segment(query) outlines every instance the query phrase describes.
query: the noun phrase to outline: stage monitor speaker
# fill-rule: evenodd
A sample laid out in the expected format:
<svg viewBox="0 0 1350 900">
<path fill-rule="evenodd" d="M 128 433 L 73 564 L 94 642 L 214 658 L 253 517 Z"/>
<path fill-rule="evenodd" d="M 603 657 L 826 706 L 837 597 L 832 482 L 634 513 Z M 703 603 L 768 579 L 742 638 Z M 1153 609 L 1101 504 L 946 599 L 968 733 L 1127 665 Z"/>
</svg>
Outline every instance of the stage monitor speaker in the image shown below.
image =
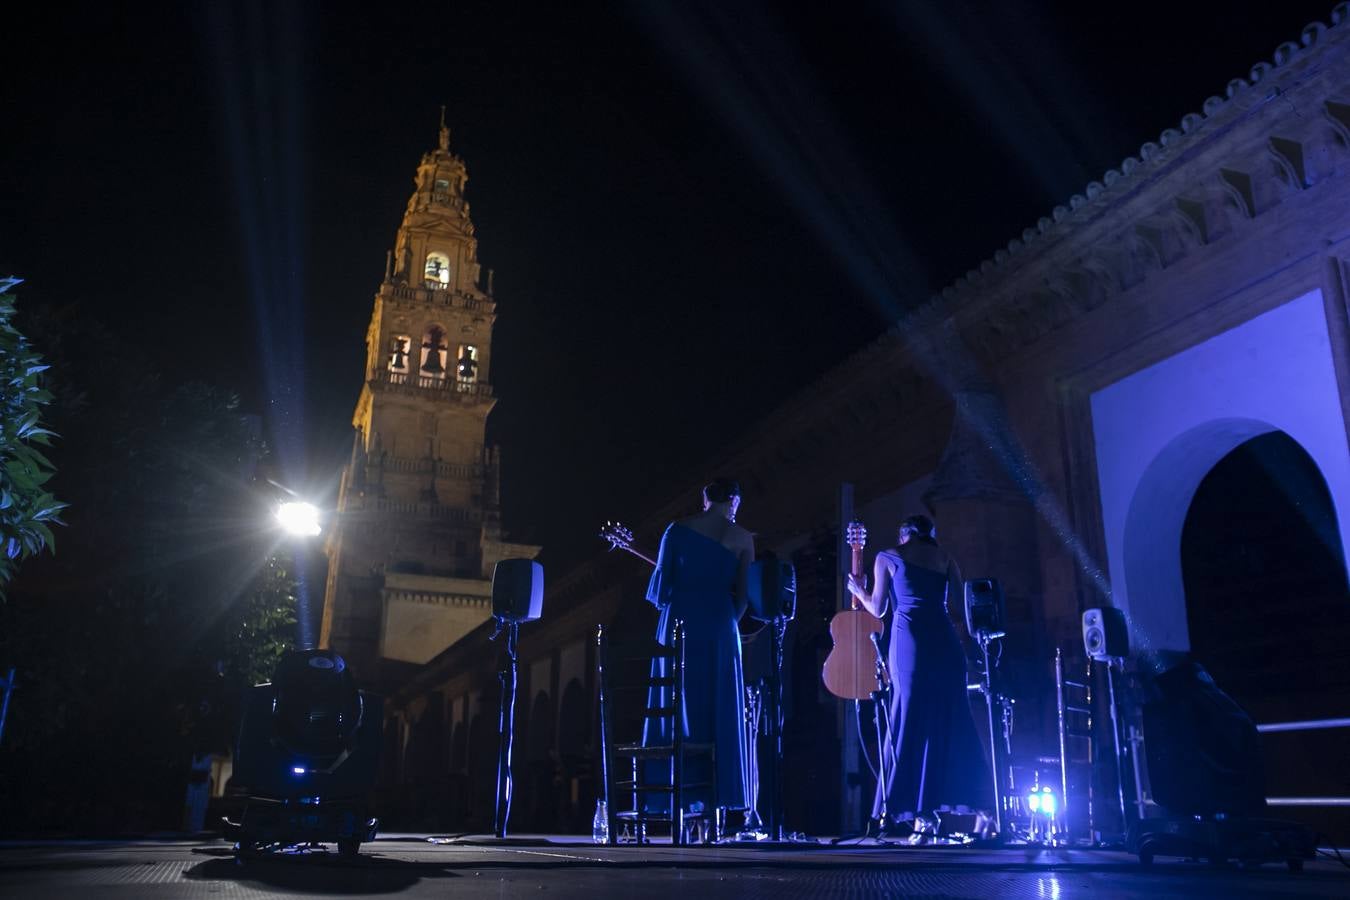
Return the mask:
<svg viewBox="0 0 1350 900">
<path fill-rule="evenodd" d="M 499 560 L 494 569 L 492 583 L 493 617 L 509 622 L 521 622 L 538 620 L 542 614 L 544 586 L 543 565 L 534 560 L 521 558 Z"/>
<path fill-rule="evenodd" d="M 1101 661 L 1129 656 L 1130 651 L 1128 629 L 1124 613 L 1119 609 L 1112 607 L 1103 607 L 1086 610 L 1082 617 L 1082 626 L 1085 651 L 1090 659 Z"/>
<path fill-rule="evenodd" d="M 767 556 L 753 562 L 749 576 L 749 614 L 756 620 L 770 622 L 780 617 L 790 621 L 794 618 L 796 605 L 796 575 L 794 565 L 789 561 Z"/>
<path fill-rule="evenodd" d="M 1002 587 L 996 579 L 974 579 L 965 582 L 965 617 L 968 634 L 977 639 L 990 639 L 1005 636 L 1004 613 L 1005 601 Z"/>
</svg>

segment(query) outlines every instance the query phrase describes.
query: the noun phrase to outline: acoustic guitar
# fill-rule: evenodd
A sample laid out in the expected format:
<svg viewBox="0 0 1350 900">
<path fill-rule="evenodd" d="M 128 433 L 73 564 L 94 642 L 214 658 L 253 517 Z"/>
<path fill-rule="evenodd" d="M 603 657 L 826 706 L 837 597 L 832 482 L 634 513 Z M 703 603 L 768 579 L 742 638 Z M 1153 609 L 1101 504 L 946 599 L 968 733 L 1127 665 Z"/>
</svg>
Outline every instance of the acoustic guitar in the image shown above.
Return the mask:
<svg viewBox="0 0 1350 900">
<path fill-rule="evenodd" d="M 873 635 L 879 636 L 883 629 L 881 620 L 860 606 L 858 598 L 850 593 L 850 607 L 835 614 L 831 622 L 830 631 L 834 645 L 824 664 L 822 675 L 827 688 L 834 696 L 851 700 L 868 700 L 881 686 L 878 679 L 877 655 L 879 651 Z M 851 572 L 861 584 L 863 578 L 863 551 L 867 538 L 865 526 L 859 522 L 850 522 L 846 530 L 846 538 L 852 552 Z"/>
<path fill-rule="evenodd" d="M 623 550 L 655 568 L 656 562 L 654 557 L 643 552 L 636 547 L 632 531 L 621 523 L 607 521 L 600 531 L 599 536 L 610 544 L 610 550 Z M 744 614 L 737 623 L 740 636 L 747 638 L 756 634 L 764 627 L 765 623 Z"/>
</svg>

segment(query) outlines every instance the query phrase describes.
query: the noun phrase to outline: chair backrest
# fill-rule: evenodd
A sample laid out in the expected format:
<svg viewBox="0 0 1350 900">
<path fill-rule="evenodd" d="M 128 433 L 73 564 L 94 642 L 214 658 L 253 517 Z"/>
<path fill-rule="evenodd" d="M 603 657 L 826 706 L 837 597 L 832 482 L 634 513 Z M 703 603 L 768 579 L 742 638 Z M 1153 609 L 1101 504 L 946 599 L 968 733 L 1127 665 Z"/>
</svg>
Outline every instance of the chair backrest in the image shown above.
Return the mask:
<svg viewBox="0 0 1350 900">
<path fill-rule="evenodd" d="M 639 721 L 644 718 L 668 718 L 667 728 L 677 746 L 683 742 L 683 727 L 676 727 L 678 711 L 683 709 L 685 640 L 683 623 L 677 621 L 672 629 L 671 643 L 667 646 L 648 639 L 614 641 L 603 623 L 596 628 L 596 666 L 599 710 L 597 718 L 602 752 L 602 778 L 609 785 L 610 749 L 613 745 L 618 712 L 642 710 L 642 715 L 630 717 Z M 670 704 L 662 707 L 660 712 L 647 708 L 647 700 L 653 688 L 670 688 Z M 655 676 L 653 662 L 663 660 L 662 670 L 669 674 Z M 633 698 L 631 703 L 617 703 L 618 694 Z M 606 802 L 610 800 L 606 786 Z"/>
</svg>

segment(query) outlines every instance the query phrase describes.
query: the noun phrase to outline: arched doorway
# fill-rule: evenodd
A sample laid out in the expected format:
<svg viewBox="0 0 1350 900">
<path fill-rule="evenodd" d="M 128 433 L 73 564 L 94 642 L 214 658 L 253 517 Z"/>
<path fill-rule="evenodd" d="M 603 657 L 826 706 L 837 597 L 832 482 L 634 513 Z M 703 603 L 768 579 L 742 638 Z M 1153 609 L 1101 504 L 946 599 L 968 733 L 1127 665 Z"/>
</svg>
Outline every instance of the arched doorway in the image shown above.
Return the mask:
<svg viewBox="0 0 1350 900">
<path fill-rule="evenodd" d="M 1104 387 L 1090 397 L 1101 517 L 1110 581 L 1109 601 L 1129 614 L 1134 649 L 1190 649 L 1180 550 L 1183 525 L 1195 491 L 1212 468 L 1240 445 L 1266 434 L 1279 431 L 1294 439 L 1314 462 L 1330 490 L 1345 554 L 1350 549 L 1350 453 L 1321 291 L 1314 290 Z"/>
<path fill-rule="evenodd" d="M 1350 607 L 1341 537 L 1331 494 L 1313 458 L 1286 433 L 1271 432 L 1246 441 L 1222 458 L 1201 480 L 1186 514 L 1181 539 L 1181 561 L 1191 650 L 1219 684 L 1260 721 L 1305 719 L 1350 714 L 1350 668 L 1343 664 L 1350 645 Z"/>
</svg>

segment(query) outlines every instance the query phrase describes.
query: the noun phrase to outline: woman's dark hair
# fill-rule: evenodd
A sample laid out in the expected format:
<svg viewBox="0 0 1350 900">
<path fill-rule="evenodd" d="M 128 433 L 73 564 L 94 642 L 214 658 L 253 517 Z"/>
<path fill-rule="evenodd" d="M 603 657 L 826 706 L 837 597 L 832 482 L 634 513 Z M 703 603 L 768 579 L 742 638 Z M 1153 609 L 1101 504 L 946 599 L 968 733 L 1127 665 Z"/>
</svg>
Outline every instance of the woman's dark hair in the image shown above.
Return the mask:
<svg viewBox="0 0 1350 900">
<path fill-rule="evenodd" d="M 720 477 L 715 479 L 703 488 L 703 495 L 706 501 L 713 503 L 721 503 L 730 502 L 732 498 L 740 496 L 741 490 L 738 482 L 730 478 Z"/>
<path fill-rule="evenodd" d="M 934 522 L 925 515 L 915 515 L 906 518 L 900 523 L 899 532 L 902 539 L 907 535 L 913 538 L 936 543 L 936 530 Z"/>
</svg>

